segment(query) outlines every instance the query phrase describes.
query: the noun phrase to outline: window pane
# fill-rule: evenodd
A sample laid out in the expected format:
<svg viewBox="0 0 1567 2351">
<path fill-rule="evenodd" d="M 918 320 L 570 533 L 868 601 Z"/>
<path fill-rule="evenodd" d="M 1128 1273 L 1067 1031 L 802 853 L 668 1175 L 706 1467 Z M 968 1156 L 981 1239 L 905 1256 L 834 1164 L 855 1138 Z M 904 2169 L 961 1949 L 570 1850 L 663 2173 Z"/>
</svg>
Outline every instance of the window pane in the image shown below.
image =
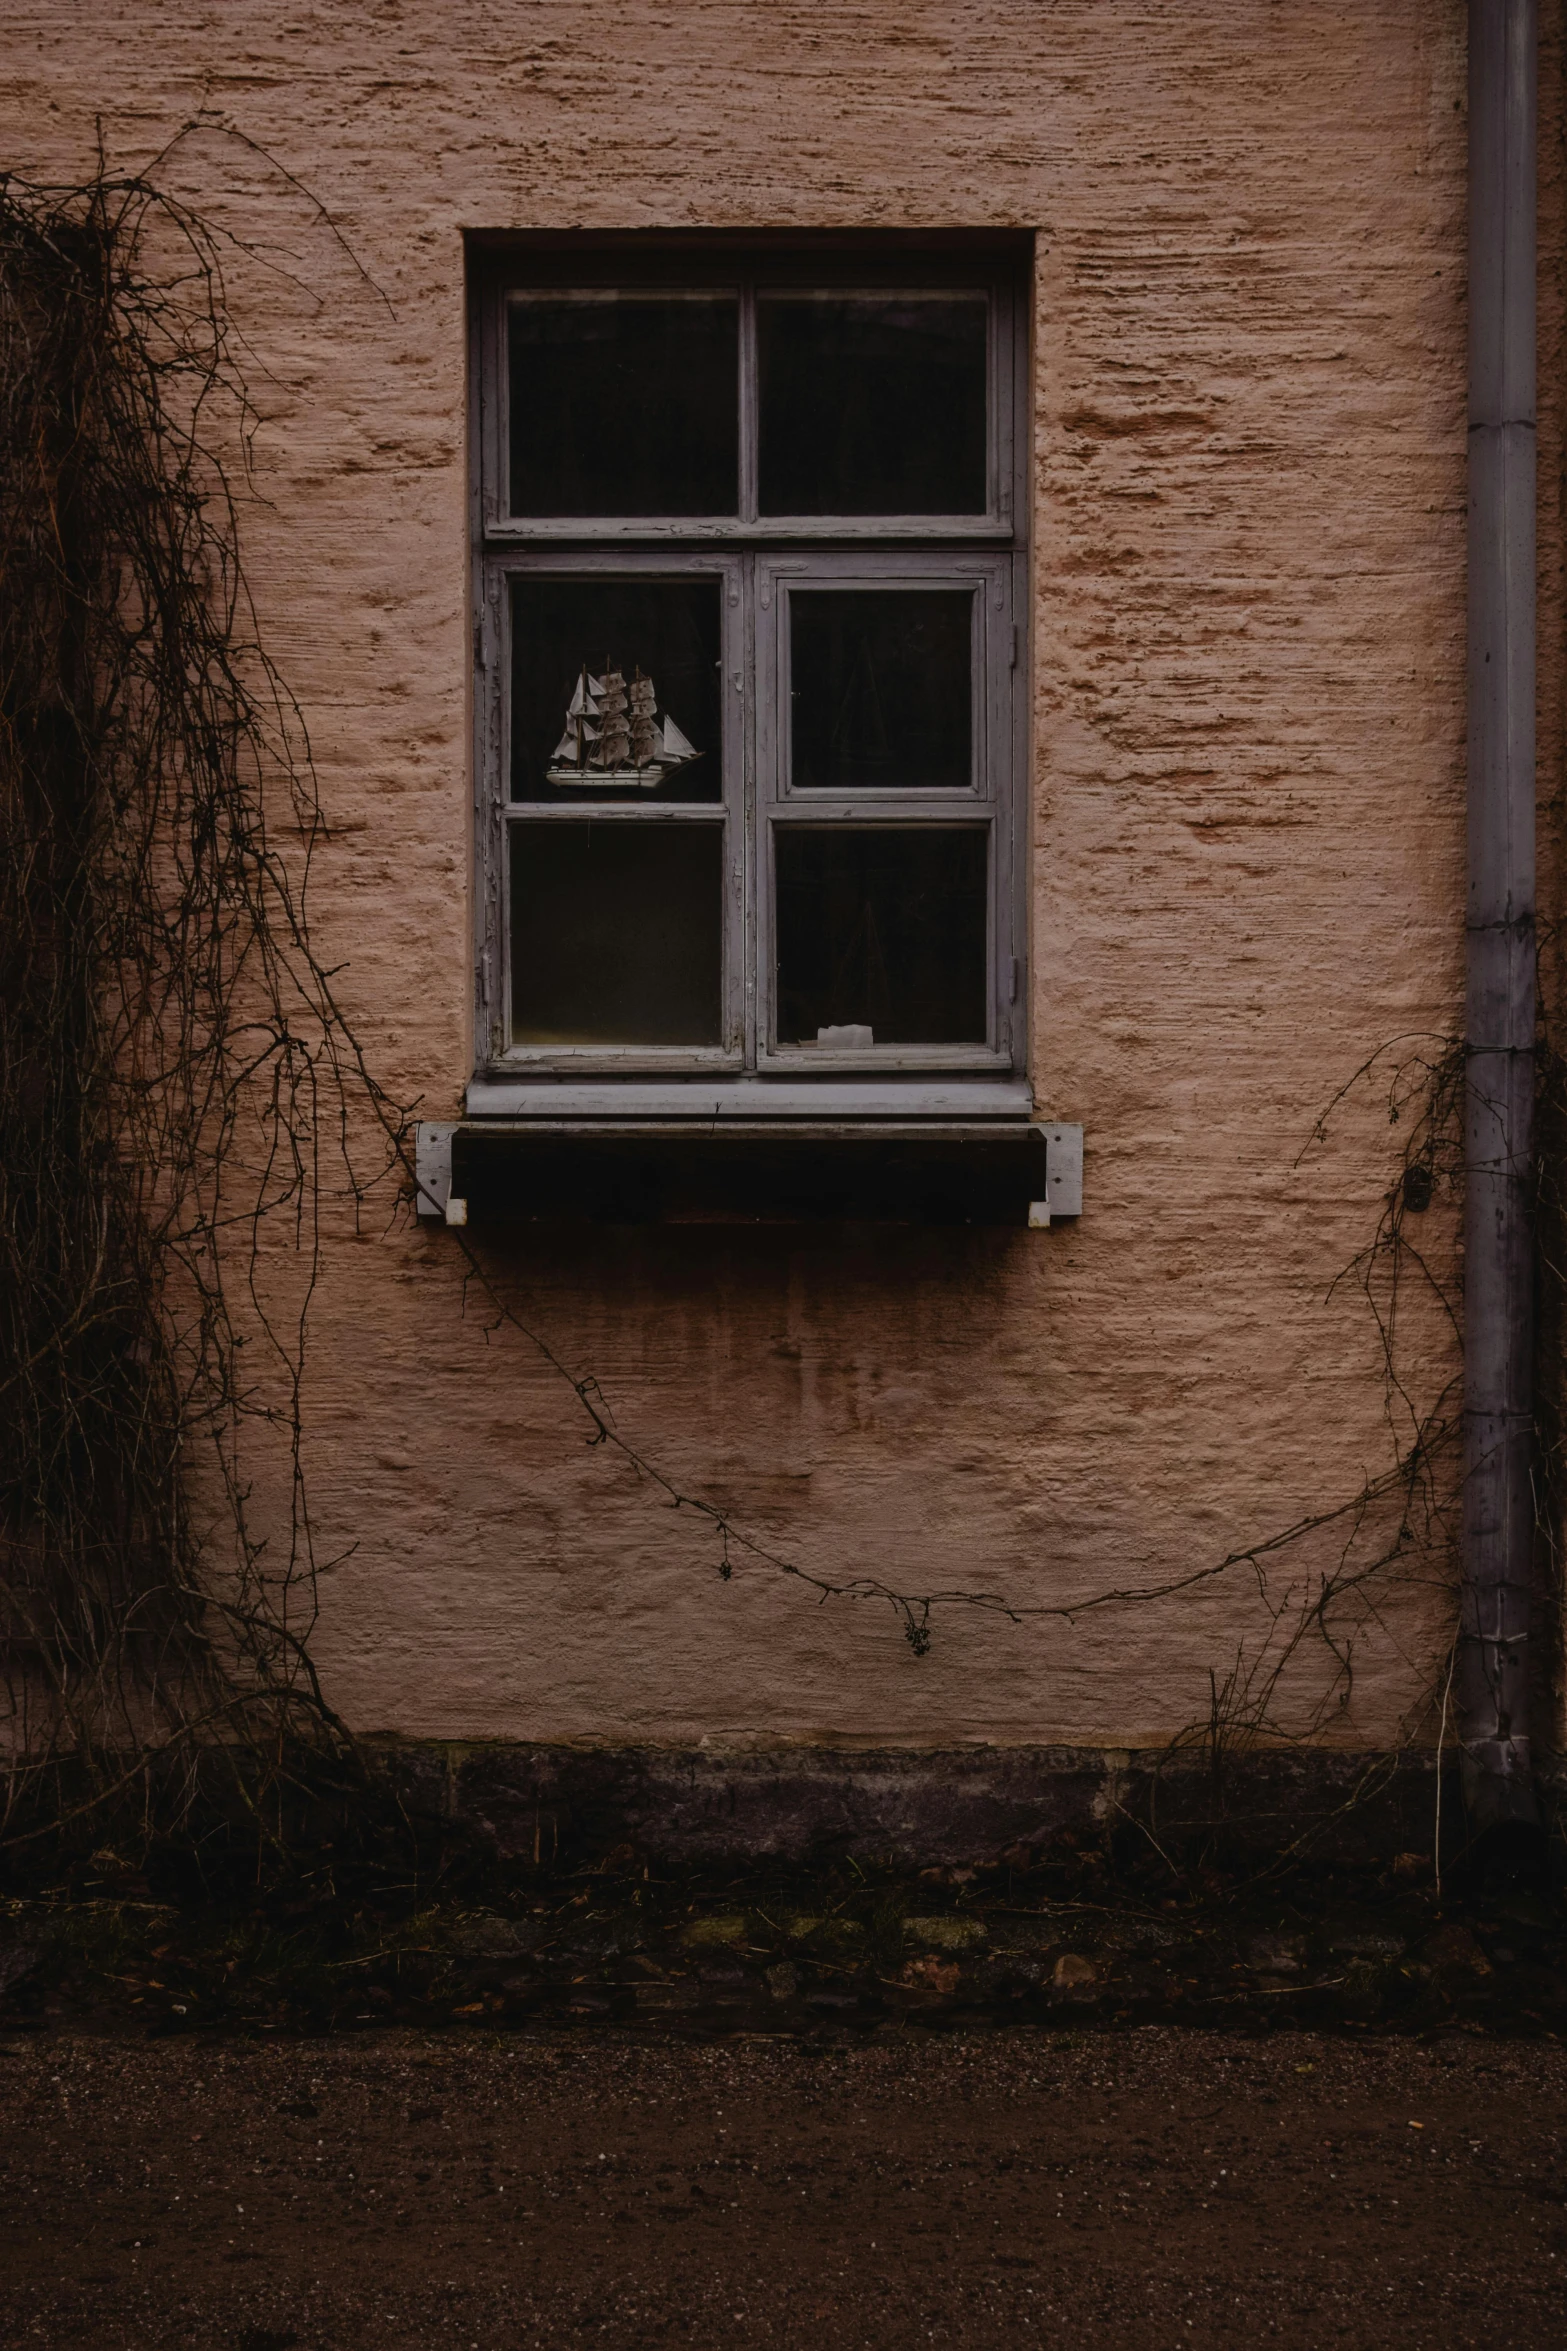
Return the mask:
<svg viewBox="0 0 1567 2351">
<path fill-rule="evenodd" d="M 512 799 L 579 802 L 583 797 L 662 801 L 716 801 L 722 797 L 720 583 L 713 579 L 674 581 L 613 579 L 569 580 L 523 577 L 512 582 Z"/>
<path fill-rule="evenodd" d="M 775 827 L 778 1038 L 780 1043 L 908 1044 L 985 1043 L 987 1032 L 987 830 L 981 827 L 908 829 L 781 824 Z M 820 1030 L 853 1025 L 870 1034 L 839 1040 L 819 1037 Z"/>
<path fill-rule="evenodd" d="M 715 1045 L 721 1041 L 722 827 L 707 824 L 554 822 L 510 826 L 513 1042 L 536 1045 Z"/>
<path fill-rule="evenodd" d="M 532 517 L 734 515 L 738 504 L 738 303 L 732 295 L 632 295 L 609 293 L 514 297 L 508 304 L 510 400 L 511 512 Z"/>
<path fill-rule="evenodd" d="M 808 591 L 790 589 L 791 783 L 797 788 L 968 789 L 972 783 L 972 591 Z"/>
<path fill-rule="evenodd" d="M 881 295 L 761 295 L 757 315 L 760 404 L 759 497 L 763 515 L 975 514 L 987 508 L 987 301 L 984 295 L 886 293 Z"/>
</svg>

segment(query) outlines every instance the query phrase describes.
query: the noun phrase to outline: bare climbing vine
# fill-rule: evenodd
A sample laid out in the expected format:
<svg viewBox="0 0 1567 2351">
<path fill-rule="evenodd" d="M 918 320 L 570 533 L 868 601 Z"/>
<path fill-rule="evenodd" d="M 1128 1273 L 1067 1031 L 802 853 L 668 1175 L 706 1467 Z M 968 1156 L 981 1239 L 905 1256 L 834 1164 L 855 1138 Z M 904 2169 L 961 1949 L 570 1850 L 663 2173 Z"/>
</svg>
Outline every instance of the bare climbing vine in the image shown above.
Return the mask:
<svg viewBox="0 0 1567 2351">
<path fill-rule="evenodd" d="M 247 1757 L 234 1785 L 250 1808 L 299 1743 L 347 1751 L 309 1656 L 318 1566 L 302 1463 L 301 1379 L 325 1199 L 358 1207 L 396 1162 L 402 1117 L 371 1080 L 309 941 L 306 904 L 312 853 L 323 829 L 302 717 L 260 645 L 238 555 L 235 478 L 244 483 L 253 420 L 225 316 L 222 239 L 147 175 L 100 172 L 64 191 L 0 178 L 0 1647 L 6 1704 L 0 1834 L 16 1839 L 117 1798 L 177 1808 L 203 1755 Z M 372 1102 L 387 1150 L 363 1173 L 348 1150 L 354 1097 Z M 252 1504 L 257 1475 L 268 1487 L 267 1535 Z"/>
</svg>

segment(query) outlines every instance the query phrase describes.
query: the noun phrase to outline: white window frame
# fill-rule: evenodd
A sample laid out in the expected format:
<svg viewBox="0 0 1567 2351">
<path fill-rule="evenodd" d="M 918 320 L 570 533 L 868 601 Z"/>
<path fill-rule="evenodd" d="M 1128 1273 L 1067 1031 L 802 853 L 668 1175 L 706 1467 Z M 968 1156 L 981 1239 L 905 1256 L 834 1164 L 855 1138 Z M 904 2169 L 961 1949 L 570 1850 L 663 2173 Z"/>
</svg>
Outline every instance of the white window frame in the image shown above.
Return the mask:
<svg viewBox="0 0 1567 2351">
<path fill-rule="evenodd" d="M 935 1084 L 943 1101 L 980 1081 L 1024 1077 L 1027 1065 L 1025 855 L 1027 717 L 1020 652 L 1026 603 L 1026 289 L 1017 249 L 957 240 L 890 249 L 873 240 L 740 249 L 719 239 L 660 248 L 562 239 L 535 246 L 497 245 L 474 253 L 471 368 L 475 839 L 475 1088 L 492 1110 L 545 1086 L 556 1109 L 567 1109 L 571 1080 L 590 1081 L 595 1104 L 620 1080 L 686 1080 L 793 1105 L 828 1085 L 835 1116 L 884 1115 L 896 1101 L 917 1112 Z M 525 519 L 508 514 L 507 300 L 526 289 L 559 293 L 620 285 L 641 290 L 738 290 L 740 305 L 740 514 L 730 517 Z M 768 286 L 853 292 L 985 290 L 989 306 L 987 512 L 973 516 L 756 517 L 755 299 Z M 989 1022 L 983 1044 L 878 1046 L 847 1052 L 778 1042 L 773 1020 L 772 845 L 780 826 L 837 820 L 912 826 L 983 823 L 989 835 Z M 518 824 L 582 821 L 721 825 L 725 836 L 721 1043 L 704 1047 L 521 1047 L 510 1040 L 508 836 Z M 715 802 L 513 802 L 510 798 L 510 582 L 519 576 L 713 578 L 719 581 L 723 636 L 722 792 Z M 974 592 L 974 771 L 967 789 L 842 793 L 794 788 L 788 779 L 788 603 L 792 589 L 961 587 Z"/>
</svg>

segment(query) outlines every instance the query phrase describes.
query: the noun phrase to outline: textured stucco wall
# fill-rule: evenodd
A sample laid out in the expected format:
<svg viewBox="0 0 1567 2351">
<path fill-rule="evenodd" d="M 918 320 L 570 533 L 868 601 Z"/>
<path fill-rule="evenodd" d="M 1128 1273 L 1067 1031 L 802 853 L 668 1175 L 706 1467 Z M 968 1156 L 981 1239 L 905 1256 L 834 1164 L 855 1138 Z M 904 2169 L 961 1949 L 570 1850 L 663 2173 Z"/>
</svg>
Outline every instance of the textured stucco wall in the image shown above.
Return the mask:
<svg viewBox="0 0 1567 2351">
<path fill-rule="evenodd" d="M 650 1453 L 809 1566 L 1053 1602 L 1188 1572 L 1344 1498 L 1391 1457 L 1375 1326 L 1332 1279 L 1372 1234 L 1401 1140 L 1373 1086 L 1353 1091 L 1304 1161 L 1317 1111 L 1387 1039 L 1456 1026 L 1462 954 L 1464 283 L 1463 11 L 1456 0 L 965 1 L 596 7 L 422 1 L 327 8 L 9 2 L 4 67 L 5 158 L 35 177 L 88 169 L 98 116 L 111 159 L 140 162 L 204 108 L 263 145 L 327 205 L 391 306 L 371 294 L 294 187 L 216 130 L 184 139 L 162 176 L 238 237 L 230 282 L 261 420 L 245 546 L 265 633 L 307 714 L 334 836 L 312 883 L 318 936 L 386 1084 L 451 1116 L 467 1071 L 469 938 L 463 231 L 515 227 L 1003 225 L 1037 231 L 1032 785 L 1034 1061 L 1040 1107 L 1088 1128 L 1086 1216 L 1046 1235 L 679 1230 L 526 1243 L 498 1268 L 535 1323 Z M 572 1394 L 515 1338 L 464 1316 L 449 1236 L 375 1222 L 329 1249 L 310 1362 L 310 1476 L 322 1553 L 357 1546 L 324 1585 L 319 1649 L 333 1699 L 361 1728 L 446 1737 L 1142 1743 L 1187 1723 L 1265 1620 L 1245 1570 L 1162 1605 L 1018 1625 L 949 1615 L 922 1661 L 875 1608 L 825 1608 L 761 1573 L 718 1584 L 712 1543 L 583 1438 Z M 1362 1650 L 1344 1741 L 1390 1738 L 1423 1683 L 1433 1598 L 1403 1588 Z M 1412 1297 L 1409 1360 L 1422 1401 L 1456 1370 L 1451 1334 Z M 1330 1563 L 1333 1537 L 1294 1553 L 1300 1575 Z M 1439 1262 L 1453 1241 L 1440 1210 L 1424 1229 Z"/>
</svg>

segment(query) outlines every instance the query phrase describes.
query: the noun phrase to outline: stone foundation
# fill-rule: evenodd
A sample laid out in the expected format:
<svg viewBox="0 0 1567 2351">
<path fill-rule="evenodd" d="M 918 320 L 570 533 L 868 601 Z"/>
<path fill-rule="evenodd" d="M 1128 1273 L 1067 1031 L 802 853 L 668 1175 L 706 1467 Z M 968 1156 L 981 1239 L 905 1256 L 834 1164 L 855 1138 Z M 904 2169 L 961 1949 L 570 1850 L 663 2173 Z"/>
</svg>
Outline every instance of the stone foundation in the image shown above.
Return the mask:
<svg viewBox="0 0 1567 2351">
<path fill-rule="evenodd" d="M 626 1846 L 650 1862 L 712 1869 L 774 1863 L 788 1868 L 846 1855 L 899 1867 L 978 1866 L 1039 1855 L 1063 1839 L 1094 1843 L 1119 1827 L 1152 1838 L 1169 1853 L 1221 1832 L 1227 1851 L 1261 1857 L 1297 1846 L 1321 1859 L 1363 1866 L 1414 1853 L 1429 1861 L 1435 1847 L 1437 1774 L 1434 1754 L 1273 1750 L 1227 1757 L 1218 1771 L 1200 1751 L 1117 1751 L 1075 1747 L 710 1752 L 646 1747 L 614 1749 L 497 1743 L 480 1746 L 386 1746 L 379 1750 L 410 1809 L 468 1829 L 502 1861 L 542 1867 L 593 1861 Z M 1461 1851 L 1466 1833 L 1455 1758 L 1443 1772 L 1443 1858 Z"/>
</svg>

